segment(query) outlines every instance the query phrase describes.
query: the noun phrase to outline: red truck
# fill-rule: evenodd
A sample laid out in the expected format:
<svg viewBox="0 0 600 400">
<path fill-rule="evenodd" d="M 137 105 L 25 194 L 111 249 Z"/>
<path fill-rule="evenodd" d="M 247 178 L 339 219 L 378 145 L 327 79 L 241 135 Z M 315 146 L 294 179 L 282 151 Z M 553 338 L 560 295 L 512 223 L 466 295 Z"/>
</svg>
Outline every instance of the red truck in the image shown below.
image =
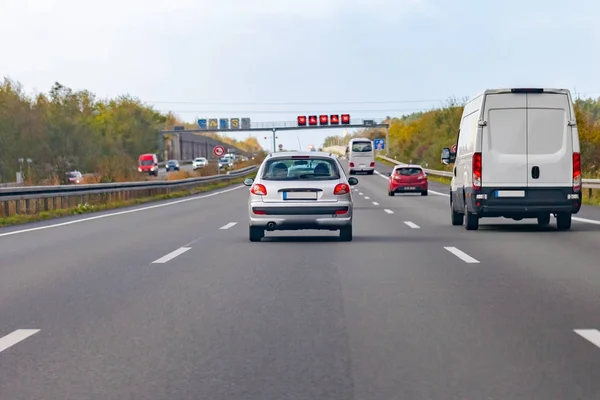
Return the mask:
<svg viewBox="0 0 600 400">
<path fill-rule="evenodd" d="M 158 159 L 156 154 L 143 154 L 139 156 L 138 163 L 138 172 L 148 173 L 149 175 L 158 176 L 159 167 L 158 166 Z"/>
</svg>

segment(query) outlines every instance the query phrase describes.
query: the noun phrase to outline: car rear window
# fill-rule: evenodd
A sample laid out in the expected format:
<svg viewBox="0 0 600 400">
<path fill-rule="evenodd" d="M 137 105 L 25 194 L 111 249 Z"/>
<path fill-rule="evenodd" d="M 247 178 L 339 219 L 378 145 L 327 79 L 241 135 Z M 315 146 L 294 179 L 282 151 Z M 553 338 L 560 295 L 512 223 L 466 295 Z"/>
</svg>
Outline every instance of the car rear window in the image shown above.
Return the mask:
<svg viewBox="0 0 600 400">
<path fill-rule="evenodd" d="M 340 179 L 340 173 L 335 161 L 331 159 L 312 157 L 305 159 L 279 157 L 266 161 L 262 176 L 262 180 L 281 181 L 306 180 L 336 180 Z"/>
<path fill-rule="evenodd" d="M 405 168 L 398 168 L 396 169 L 396 173 L 397 175 L 408 176 L 418 175 L 424 172 L 421 168 L 407 167 Z"/>
<path fill-rule="evenodd" d="M 371 142 L 354 142 L 352 145 L 352 152 L 369 152 L 373 151 L 373 150 Z"/>
</svg>

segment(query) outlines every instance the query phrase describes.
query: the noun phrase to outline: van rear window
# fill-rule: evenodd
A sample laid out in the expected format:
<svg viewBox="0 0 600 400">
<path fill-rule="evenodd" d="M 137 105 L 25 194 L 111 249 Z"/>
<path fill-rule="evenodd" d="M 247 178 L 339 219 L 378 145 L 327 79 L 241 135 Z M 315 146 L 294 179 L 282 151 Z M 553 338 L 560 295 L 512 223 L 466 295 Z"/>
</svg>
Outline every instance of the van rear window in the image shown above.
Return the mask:
<svg viewBox="0 0 600 400">
<path fill-rule="evenodd" d="M 371 142 L 353 142 L 351 151 L 354 152 L 372 152 L 373 148 Z"/>
</svg>

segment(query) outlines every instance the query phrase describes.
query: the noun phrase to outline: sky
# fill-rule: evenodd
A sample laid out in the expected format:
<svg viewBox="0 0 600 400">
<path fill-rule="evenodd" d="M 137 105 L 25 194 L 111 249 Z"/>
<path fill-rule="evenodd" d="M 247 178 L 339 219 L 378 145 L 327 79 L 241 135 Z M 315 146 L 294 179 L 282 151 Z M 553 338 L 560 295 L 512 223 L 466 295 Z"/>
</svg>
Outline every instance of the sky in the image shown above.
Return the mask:
<svg viewBox="0 0 600 400">
<path fill-rule="evenodd" d="M 253 123 L 295 121 L 298 115 L 349 113 L 353 120 L 398 116 L 441 106 L 451 97 L 466 98 L 488 88 L 513 87 L 566 87 L 581 96 L 600 96 L 600 0 L 501 0 L 193 0 L 105 0 L 101 2 L 66 0 L 0 0 L 0 76 L 18 80 L 31 93 L 47 92 L 55 81 L 77 90 L 86 88 L 102 98 L 130 94 L 162 111 L 173 111 L 189 123 L 201 118 L 250 117 Z M 325 136 L 342 133 L 334 130 L 280 131 L 277 143 L 288 149 L 321 144 Z M 254 133 L 265 149 L 272 149 L 272 142 L 262 133 Z M 231 135 L 241 140 L 250 134 L 246 131 Z"/>
</svg>

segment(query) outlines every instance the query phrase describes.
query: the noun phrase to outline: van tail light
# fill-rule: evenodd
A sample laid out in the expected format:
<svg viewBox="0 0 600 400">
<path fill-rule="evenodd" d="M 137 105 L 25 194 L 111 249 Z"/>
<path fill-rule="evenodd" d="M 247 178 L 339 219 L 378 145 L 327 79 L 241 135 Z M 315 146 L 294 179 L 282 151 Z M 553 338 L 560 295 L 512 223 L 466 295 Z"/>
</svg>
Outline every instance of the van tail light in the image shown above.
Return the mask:
<svg viewBox="0 0 600 400">
<path fill-rule="evenodd" d="M 582 180 L 581 175 L 581 164 L 580 153 L 576 152 L 578 153 L 573 153 L 573 190 L 576 191 L 580 191 L 581 189 Z"/>
<path fill-rule="evenodd" d="M 479 151 L 473 154 L 472 163 L 472 171 L 473 177 L 472 175 L 473 180 L 472 187 L 475 190 L 480 190 L 482 186 L 482 155 Z"/>
<path fill-rule="evenodd" d="M 350 167 L 354 167 L 356 165 L 352 162 L 350 162 L 349 165 Z"/>
<path fill-rule="evenodd" d="M 265 186 L 261 184 L 254 184 L 251 188 L 250 192 L 255 195 L 267 195 L 267 191 Z"/>
<path fill-rule="evenodd" d="M 375 167 L 375 162 L 371 162 L 370 165 L 370 167 Z"/>
<path fill-rule="evenodd" d="M 334 189 L 334 195 L 341 195 L 348 194 L 350 191 L 350 186 L 344 183 L 340 183 L 342 184 L 337 184 Z"/>
</svg>

